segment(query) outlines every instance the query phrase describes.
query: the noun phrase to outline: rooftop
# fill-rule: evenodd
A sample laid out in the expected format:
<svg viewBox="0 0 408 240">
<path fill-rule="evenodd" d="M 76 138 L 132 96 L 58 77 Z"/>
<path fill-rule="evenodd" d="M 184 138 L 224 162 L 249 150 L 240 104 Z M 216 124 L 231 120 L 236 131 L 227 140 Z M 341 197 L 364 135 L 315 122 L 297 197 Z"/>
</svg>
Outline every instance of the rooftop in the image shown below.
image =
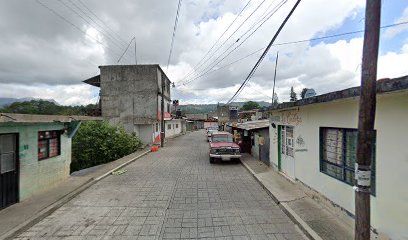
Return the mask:
<svg viewBox="0 0 408 240">
<path fill-rule="evenodd" d="M 36 115 L 26 114 L 6 113 L 0 113 L 0 124 L 3 123 L 12 123 L 10 122 L 19 123 L 42 123 L 61 122 L 65 123 L 66 122 L 79 121 L 83 121 L 102 120 L 102 118 L 100 117 L 82 116 L 73 116 L 51 115 Z"/>
<path fill-rule="evenodd" d="M 144 67 L 148 66 L 152 67 L 156 67 L 166 76 L 170 83 L 172 83 L 171 82 L 165 73 L 161 68 L 159 64 L 140 64 L 136 65 L 105 65 L 99 66 L 99 68 L 110 67 L 137 67 L 139 66 Z M 100 75 L 96 75 L 96 76 L 90 78 L 83 81 L 85 83 L 89 84 L 93 86 L 100 87 Z"/>
<path fill-rule="evenodd" d="M 234 127 L 237 128 L 246 130 L 250 130 L 264 128 L 268 128 L 270 124 L 270 121 L 268 120 L 257 120 L 255 121 L 248 121 L 243 123 L 239 123 Z"/>
<path fill-rule="evenodd" d="M 299 100 L 292 102 L 285 102 L 277 105 L 271 110 L 283 109 L 313 104 L 328 102 L 360 96 L 360 86 L 356 86 L 358 87 L 354 87 L 346 89 L 328 93 L 312 97 Z M 404 76 L 402 77 L 392 79 L 388 78 L 377 80 L 377 94 L 388 93 L 403 91 L 408 91 L 408 76 Z"/>
</svg>

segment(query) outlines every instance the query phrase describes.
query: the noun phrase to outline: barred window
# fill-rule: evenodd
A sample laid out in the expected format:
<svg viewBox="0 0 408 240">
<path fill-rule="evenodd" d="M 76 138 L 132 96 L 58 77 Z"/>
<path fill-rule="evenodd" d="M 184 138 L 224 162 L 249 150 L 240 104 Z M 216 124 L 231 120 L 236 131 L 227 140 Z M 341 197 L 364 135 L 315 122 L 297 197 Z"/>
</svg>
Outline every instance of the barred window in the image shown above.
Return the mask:
<svg viewBox="0 0 408 240">
<path fill-rule="evenodd" d="M 168 130 L 171 130 L 171 124 L 168 124 Z"/>
<path fill-rule="evenodd" d="M 61 149 L 60 142 L 60 132 L 58 131 L 41 131 L 39 132 L 38 133 L 38 160 L 42 160 L 60 155 L 61 154 L 60 149 Z"/>
<path fill-rule="evenodd" d="M 353 186 L 355 185 L 355 178 L 354 174 L 357 150 L 357 129 L 330 128 L 322 127 L 320 130 L 320 171 L 328 175 Z M 371 179 L 371 190 L 373 195 L 375 195 L 375 142 L 374 140 L 371 169 L 372 174 Z"/>
</svg>

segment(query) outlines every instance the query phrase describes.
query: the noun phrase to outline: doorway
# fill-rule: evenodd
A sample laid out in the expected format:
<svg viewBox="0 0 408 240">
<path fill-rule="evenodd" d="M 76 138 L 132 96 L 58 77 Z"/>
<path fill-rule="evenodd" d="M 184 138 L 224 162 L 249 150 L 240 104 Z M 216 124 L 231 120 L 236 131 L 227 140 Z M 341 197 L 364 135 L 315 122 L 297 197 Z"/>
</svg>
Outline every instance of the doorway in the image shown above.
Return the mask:
<svg viewBox="0 0 408 240">
<path fill-rule="evenodd" d="M 4 208 L 18 202 L 18 182 L 19 178 L 18 169 L 18 158 L 17 154 L 18 138 L 18 134 L 1 134 L 0 137 L 0 209 Z"/>
<path fill-rule="evenodd" d="M 278 139 L 279 143 L 278 144 L 278 166 L 279 170 L 289 177 L 293 179 L 295 179 L 295 171 L 294 148 L 294 127 L 290 126 L 280 125 L 278 129 L 278 135 L 279 133 Z"/>
</svg>

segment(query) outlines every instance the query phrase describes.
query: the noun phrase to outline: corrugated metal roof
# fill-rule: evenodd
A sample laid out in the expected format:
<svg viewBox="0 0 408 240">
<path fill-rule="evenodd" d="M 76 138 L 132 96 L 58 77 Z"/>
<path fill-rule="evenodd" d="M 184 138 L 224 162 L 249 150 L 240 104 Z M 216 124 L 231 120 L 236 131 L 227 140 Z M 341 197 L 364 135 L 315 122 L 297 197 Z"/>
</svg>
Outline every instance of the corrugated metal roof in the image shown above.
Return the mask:
<svg viewBox="0 0 408 240">
<path fill-rule="evenodd" d="M 236 128 L 247 130 L 257 129 L 262 128 L 268 128 L 270 124 L 270 121 L 268 120 L 258 120 L 256 121 L 249 121 L 242 123 L 238 123 L 236 126 Z"/>
</svg>

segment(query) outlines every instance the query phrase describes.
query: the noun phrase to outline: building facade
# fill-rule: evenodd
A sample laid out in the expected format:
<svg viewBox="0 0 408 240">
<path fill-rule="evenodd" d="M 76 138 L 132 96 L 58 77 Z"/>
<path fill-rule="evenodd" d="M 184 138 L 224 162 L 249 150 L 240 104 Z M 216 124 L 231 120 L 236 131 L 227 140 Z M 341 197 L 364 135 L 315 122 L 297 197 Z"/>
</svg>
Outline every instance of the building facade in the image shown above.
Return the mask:
<svg viewBox="0 0 408 240">
<path fill-rule="evenodd" d="M 291 179 L 298 181 L 317 192 L 323 197 L 345 210 L 350 216 L 354 216 L 355 183 L 354 170 L 356 160 L 357 140 L 357 130 L 360 88 L 357 87 L 305 99 L 290 103 L 281 104 L 271 111 L 271 115 L 270 141 L 271 149 L 270 153 L 271 165 Z M 403 239 L 408 238 L 408 188 L 405 186 L 408 166 L 408 151 L 405 138 L 408 134 L 408 77 L 394 79 L 386 79 L 377 81 L 377 105 L 375 127 L 376 140 L 372 162 L 371 219 L 372 227 L 379 232 L 394 239 Z"/>
<path fill-rule="evenodd" d="M 66 178 L 70 175 L 71 151 L 71 139 L 80 123 L 80 119 L 95 120 L 99 118 L 83 117 L 76 116 L 72 118 L 65 116 L 29 115 L 22 114 L 0 113 L 0 209 L 24 200 L 37 193 L 42 192 L 54 186 Z"/>
<path fill-rule="evenodd" d="M 155 142 L 160 142 L 160 135 L 161 127 L 160 125 L 162 96 L 164 99 L 164 114 L 165 120 L 171 119 L 171 101 L 170 90 L 171 82 L 158 64 L 152 65 L 116 65 L 100 66 L 100 74 L 84 81 L 84 82 L 94 86 L 100 87 L 100 101 L 102 117 L 115 125 L 122 125 L 128 133 L 136 133 L 144 143 L 149 144 Z M 164 91 L 162 94 L 162 82 L 164 85 Z"/>
</svg>

